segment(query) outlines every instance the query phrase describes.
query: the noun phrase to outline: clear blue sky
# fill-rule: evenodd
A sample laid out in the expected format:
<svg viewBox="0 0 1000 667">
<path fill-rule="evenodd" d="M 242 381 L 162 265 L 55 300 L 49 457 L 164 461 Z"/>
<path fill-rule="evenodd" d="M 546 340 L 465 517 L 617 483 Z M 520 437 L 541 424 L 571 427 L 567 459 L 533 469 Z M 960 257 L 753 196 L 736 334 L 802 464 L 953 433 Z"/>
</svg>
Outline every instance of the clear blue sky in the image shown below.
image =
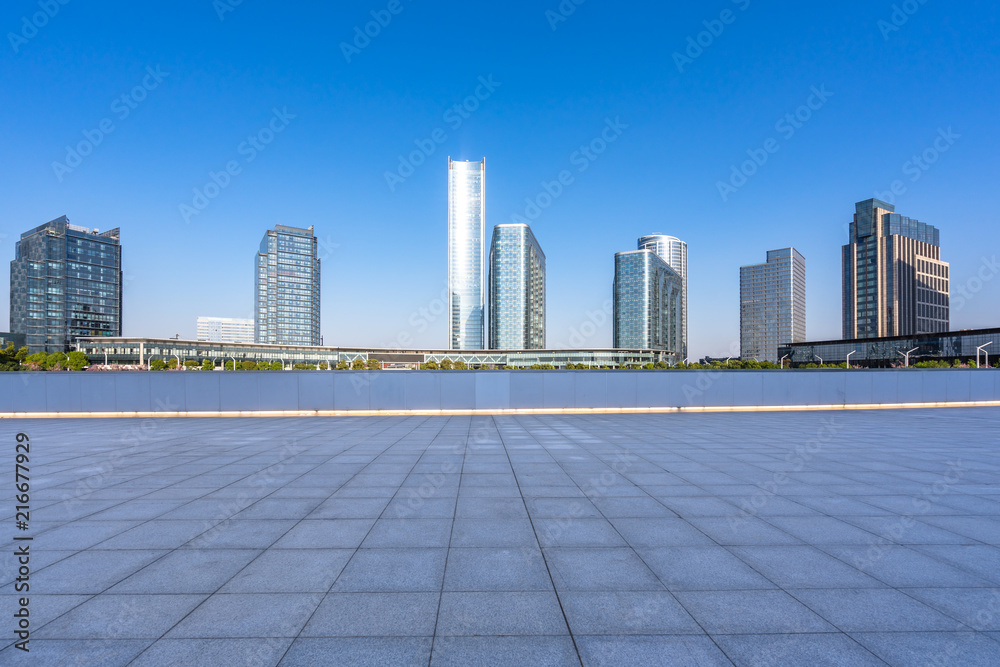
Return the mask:
<svg viewBox="0 0 1000 667">
<path fill-rule="evenodd" d="M 855 203 L 902 181 L 907 191 L 896 198 L 898 212 L 939 226 L 955 286 L 966 284 L 997 251 L 997 157 L 1000 153 L 1000 42 L 996 2 L 909 2 L 915 13 L 893 15 L 893 1 L 773 4 L 755 0 L 684 3 L 582 2 L 568 18 L 558 15 L 559 0 L 495 4 L 400 0 L 390 21 L 366 47 L 345 55 L 342 45 L 390 2 L 280 3 L 261 0 L 191 0 L 157 8 L 133 2 L 42 1 L 59 9 L 36 32 L 23 23 L 41 10 L 38 1 L 10 0 L 0 10 L 0 143 L 1 247 L 6 263 L 19 233 L 65 213 L 79 226 L 123 229 L 126 335 L 193 337 L 197 315 L 252 317 L 253 259 L 263 231 L 277 223 L 314 227 L 323 244 L 323 331 L 327 345 L 386 345 L 407 334 L 415 346 L 446 346 L 445 318 L 439 315 L 425 328 L 419 308 L 434 312 L 446 281 L 446 159 L 487 159 L 487 223 L 507 222 L 565 169 L 574 181 L 531 223 L 548 259 L 548 345 L 611 346 L 609 323 L 587 339 L 571 336 L 610 302 L 614 252 L 634 249 L 637 236 L 658 232 L 689 242 L 691 356 L 726 354 L 739 335 L 738 266 L 764 261 L 768 249 L 795 245 L 807 259 L 809 338 L 840 337 L 840 250 Z M 998 326 L 999 274 L 952 314 L 953 328 Z M 725 202 L 717 184 L 771 139 L 778 150 Z M 186 223 L 180 208 L 232 161 L 240 172 Z M 435 144 L 432 156 L 393 191 L 385 177 L 422 139 Z M 52 166 L 103 123 L 114 130 L 70 171 Z M 601 135 L 608 119 L 628 126 L 593 162 L 576 151 Z M 949 128 L 959 135 L 927 169 L 906 164 Z M 777 124 L 824 87 L 831 94 L 800 127 Z M 244 142 L 271 123 L 275 109 L 292 115 L 261 151 Z M 702 34 L 703 53 L 679 65 L 677 59 L 707 26 L 721 34 Z M 448 110 L 478 91 L 483 99 L 466 119 Z"/>
</svg>

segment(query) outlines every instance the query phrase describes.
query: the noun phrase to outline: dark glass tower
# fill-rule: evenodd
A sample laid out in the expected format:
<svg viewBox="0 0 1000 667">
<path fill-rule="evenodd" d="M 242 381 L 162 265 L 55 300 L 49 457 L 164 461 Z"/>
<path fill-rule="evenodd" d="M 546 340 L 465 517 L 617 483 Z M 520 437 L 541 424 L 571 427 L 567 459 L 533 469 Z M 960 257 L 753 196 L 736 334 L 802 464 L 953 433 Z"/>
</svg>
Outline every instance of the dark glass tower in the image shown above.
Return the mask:
<svg viewBox="0 0 1000 667">
<path fill-rule="evenodd" d="M 122 279 L 120 234 L 117 228 L 103 233 L 70 224 L 66 215 L 22 234 L 16 246 L 15 257 L 11 264 L 10 307 L 10 326 L 13 333 L 24 334 L 28 348 L 32 353 L 42 351 L 49 352 L 68 351 L 78 337 L 108 336 L 122 336 Z"/>
</svg>

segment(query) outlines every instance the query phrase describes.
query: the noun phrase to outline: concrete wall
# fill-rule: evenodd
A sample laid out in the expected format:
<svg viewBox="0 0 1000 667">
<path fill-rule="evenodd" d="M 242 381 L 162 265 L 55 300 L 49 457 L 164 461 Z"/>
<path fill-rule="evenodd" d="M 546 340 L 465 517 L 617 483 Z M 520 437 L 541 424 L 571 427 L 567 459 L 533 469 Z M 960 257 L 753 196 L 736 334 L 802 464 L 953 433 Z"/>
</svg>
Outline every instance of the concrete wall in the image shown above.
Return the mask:
<svg viewBox="0 0 1000 667">
<path fill-rule="evenodd" d="M 156 412 L 388 410 L 468 410 L 588 408 L 776 406 L 1000 401 L 1000 371 L 980 370 L 872 370 L 732 371 L 507 371 L 335 372 L 94 372 L 0 373 L 0 414 L 50 412 Z"/>
</svg>

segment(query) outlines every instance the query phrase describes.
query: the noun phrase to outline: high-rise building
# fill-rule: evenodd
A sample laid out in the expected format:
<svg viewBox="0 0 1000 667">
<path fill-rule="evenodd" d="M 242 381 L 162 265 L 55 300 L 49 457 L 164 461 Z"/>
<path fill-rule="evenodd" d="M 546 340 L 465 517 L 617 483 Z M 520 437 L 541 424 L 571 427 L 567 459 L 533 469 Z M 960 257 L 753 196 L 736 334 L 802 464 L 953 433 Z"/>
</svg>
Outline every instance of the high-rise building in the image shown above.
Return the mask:
<svg viewBox="0 0 1000 667">
<path fill-rule="evenodd" d="M 528 224 L 504 224 L 494 227 L 489 258 L 489 348 L 499 350 L 545 349 L 545 281 L 546 263 L 545 256 Z"/>
<path fill-rule="evenodd" d="M 658 234 L 640 237 L 638 241 L 638 249 L 651 249 L 662 259 L 681 277 L 683 286 L 681 322 L 682 332 L 681 346 L 678 351 L 684 360 L 688 355 L 688 245 L 676 237 Z"/>
<path fill-rule="evenodd" d="M 682 343 L 682 308 L 683 282 L 679 275 L 657 254 L 650 249 L 620 252 L 615 255 L 614 304 L 614 321 L 613 344 L 616 349 L 649 349 L 670 351 L 679 357 Z"/>
<path fill-rule="evenodd" d="M 778 362 L 778 346 L 806 341 L 806 277 L 804 257 L 794 248 L 768 251 L 766 263 L 740 267 L 740 299 L 741 359 Z"/>
<path fill-rule="evenodd" d="M 255 321 L 251 319 L 246 319 L 211 317 L 197 317 L 197 341 L 239 343 L 255 343 Z"/>
<path fill-rule="evenodd" d="M 277 225 L 273 230 L 268 230 L 262 239 L 256 261 L 255 300 L 255 338 L 257 343 L 292 345 L 321 345 L 320 322 L 320 260 L 317 256 L 317 243 L 312 226 L 306 229 Z"/>
<path fill-rule="evenodd" d="M 949 264 L 941 261 L 940 234 L 936 227 L 896 214 L 893 205 L 874 199 L 856 203 L 856 213 L 850 227 L 849 244 L 843 247 L 843 338 L 848 339 L 900 336 L 948 331 L 950 325 Z"/>
<path fill-rule="evenodd" d="M 122 279 L 120 234 L 117 228 L 103 233 L 71 224 L 65 215 L 22 234 L 16 245 L 15 258 L 11 263 L 10 288 L 10 326 L 13 333 L 25 335 L 26 345 L 32 353 L 67 351 L 77 338 L 99 336 L 113 337 L 122 335 Z"/>
<path fill-rule="evenodd" d="M 456 350 L 485 349 L 485 242 L 484 238 L 485 212 L 485 159 L 477 162 L 453 161 L 449 157 L 448 264 L 449 331 L 449 349 Z"/>
</svg>

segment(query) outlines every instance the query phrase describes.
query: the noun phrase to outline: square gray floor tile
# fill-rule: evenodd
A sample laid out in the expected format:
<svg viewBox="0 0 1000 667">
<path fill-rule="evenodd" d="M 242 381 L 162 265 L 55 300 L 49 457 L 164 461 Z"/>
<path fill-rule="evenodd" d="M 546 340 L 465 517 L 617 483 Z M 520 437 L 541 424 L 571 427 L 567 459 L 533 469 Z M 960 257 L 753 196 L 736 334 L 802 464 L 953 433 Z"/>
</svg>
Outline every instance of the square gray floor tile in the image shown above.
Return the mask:
<svg viewBox="0 0 1000 667">
<path fill-rule="evenodd" d="M 414 548 L 410 549 L 362 549 L 357 552 L 341 574 L 331 592 L 402 592 L 441 591 L 448 549 Z"/>
<path fill-rule="evenodd" d="M 645 547 L 710 546 L 716 544 L 713 540 L 685 520 L 678 518 L 616 518 L 609 520 L 628 544 L 634 548 Z"/>
<path fill-rule="evenodd" d="M 883 583 L 811 546 L 758 546 L 730 547 L 731 552 L 761 574 L 782 588 L 868 588 L 885 587 Z"/>
<path fill-rule="evenodd" d="M 544 547 L 626 547 L 626 542 L 611 523 L 605 519 L 546 519 L 536 518 L 533 522 L 539 542 Z"/>
<path fill-rule="evenodd" d="M 791 590 L 787 592 L 844 632 L 939 631 L 955 631 L 958 625 L 955 620 L 936 611 L 899 591 L 890 589 L 840 589 L 836 590 Z"/>
<path fill-rule="evenodd" d="M 996 665 L 1000 656 L 1000 645 L 985 636 L 973 633 L 943 632 L 908 632 L 904 633 L 852 633 L 851 636 L 877 656 L 892 665 L 960 665 L 964 667 L 990 667 Z"/>
<path fill-rule="evenodd" d="M 544 667 L 578 667 L 580 663 L 575 647 L 570 637 L 506 636 L 478 637 L 439 636 L 435 639 L 431 667 L 464 667 L 470 665 L 497 667 L 518 667 L 525 665 Z"/>
<path fill-rule="evenodd" d="M 444 591 L 552 591 L 552 585 L 541 550 L 536 547 L 516 548 L 489 548 L 452 548 L 449 552 L 444 583 Z"/>
<path fill-rule="evenodd" d="M 681 604 L 709 634 L 792 634 L 799 633 L 832 632 L 837 630 L 822 618 L 783 591 L 714 591 L 710 592 L 680 592 L 676 594 Z"/>
<path fill-rule="evenodd" d="M 440 597 L 440 593 L 333 593 L 326 596 L 302 632 L 301 637 L 423 636 L 430 637 L 434 634 Z"/>
<path fill-rule="evenodd" d="M 714 635 L 713 639 L 735 665 L 750 667 L 777 667 L 781 665 L 808 665 L 838 667 L 884 667 L 885 663 L 847 635 L 828 633 L 829 634 L 757 635 Z"/>
<path fill-rule="evenodd" d="M 531 522 L 526 517 L 521 519 L 455 519 L 453 527 L 451 542 L 451 547 L 530 547 L 538 544 Z"/>
<path fill-rule="evenodd" d="M 33 637 L 41 639 L 158 639 L 205 599 L 206 595 L 124 595 L 103 594 L 94 597 L 38 630 Z"/>
<path fill-rule="evenodd" d="M 681 667 L 728 667 L 732 664 L 711 640 L 704 636 L 647 636 L 625 637 L 603 636 L 579 636 L 577 642 L 583 664 L 588 667 L 600 667 L 616 665 L 628 665 L 632 667 L 659 667 L 666 665 Z"/>
<path fill-rule="evenodd" d="M 569 634 L 559 608 L 559 602 L 553 592 L 490 592 L 482 593 L 446 592 L 442 594 L 436 634 L 444 636 L 517 635 L 552 635 Z"/>
<path fill-rule="evenodd" d="M 545 548 L 543 552 L 557 590 L 562 591 L 630 591 L 663 590 L 663 586 L 654 574 L 631 548 Z"/>
<path fill-rule="evenodd" d="M 212 638 L 214 639 L 161 639 L 150 646 L 129 667 L 159 667 L 165 665 L 276 665 L 291 644 L 292 638 L 252 638 L 230 639 Z"/>
<path fill-rule="evenodd" d="M 654 591 L 642 592 L 564 592 L 559 596 L 573 635 L 607 635 L 704 634 L 699 626 L 670 593 Z"/>
<path fill-rule="evenodd" d="M 167 634 L 165 638 L 241 638 L 296 637 L 323 599 L 323 595 L 313 594 L 216 594 L 211 596 Z"/>
<path fill-rule="evenodd" d="M 123 667 L 128 664 L 151 643 L 151 640 L 31 640 L 29 653 L 9 646 L 0 652 L 0 664 L 14 666 L 27 666 L 36 667 L 40 665 L 66 667 L 82 665 L 100 665 L 104 667 Z"/>
<path fill-rule="evenodd" d="M 356 667 L 385 667 L 389 665 L 403 667 L 423 667 L 428 664 L 431 652 L 431 638 L 370 637 L 366 638 L 300 638 L 295 640 L 279 664 L 282 667 L 312 667 L 329 664 L 330 656 L 336 656 L 340 664 Z"/>
<path fill-rule="evenodd" d="M 444 548 L 449 545 L 451 537 L 452 519 L 382 519 L 377 520 L 361 546 L 366 549 L 379 548 L 432 547 Z"/>
<path fill-rule="evenodd" d="M 750 567 L 723 547 L 712 547 L 640 548 L 637 553 L 670 591 L 709 590 L 743 590 L 776 588 L 775 584 Z"/>
<path fill-rule="evenodd" d="M 213 593 L 262 552 L 254 550 L 221 550 L 178 550 L 170 553 L 116 585 L 109 592 L 117 594 L 160 594 L 183 593 L 188 594 Z"/>
<path fill-rule="evenodd" d="M 305 520 L 298 523 L 274 544 L 274 548 L 287 549 L 323 549 L 358 548 L 375 523 L 375 519 L 329 519 L 327 520 Z"/>
<path fill-rule="evenodd" d="M 223 593 L 327 593 L 353 554 L 353 549 L 272 549 L 264 552 L 235 575 L 219 591 Z"/>
</svg>

